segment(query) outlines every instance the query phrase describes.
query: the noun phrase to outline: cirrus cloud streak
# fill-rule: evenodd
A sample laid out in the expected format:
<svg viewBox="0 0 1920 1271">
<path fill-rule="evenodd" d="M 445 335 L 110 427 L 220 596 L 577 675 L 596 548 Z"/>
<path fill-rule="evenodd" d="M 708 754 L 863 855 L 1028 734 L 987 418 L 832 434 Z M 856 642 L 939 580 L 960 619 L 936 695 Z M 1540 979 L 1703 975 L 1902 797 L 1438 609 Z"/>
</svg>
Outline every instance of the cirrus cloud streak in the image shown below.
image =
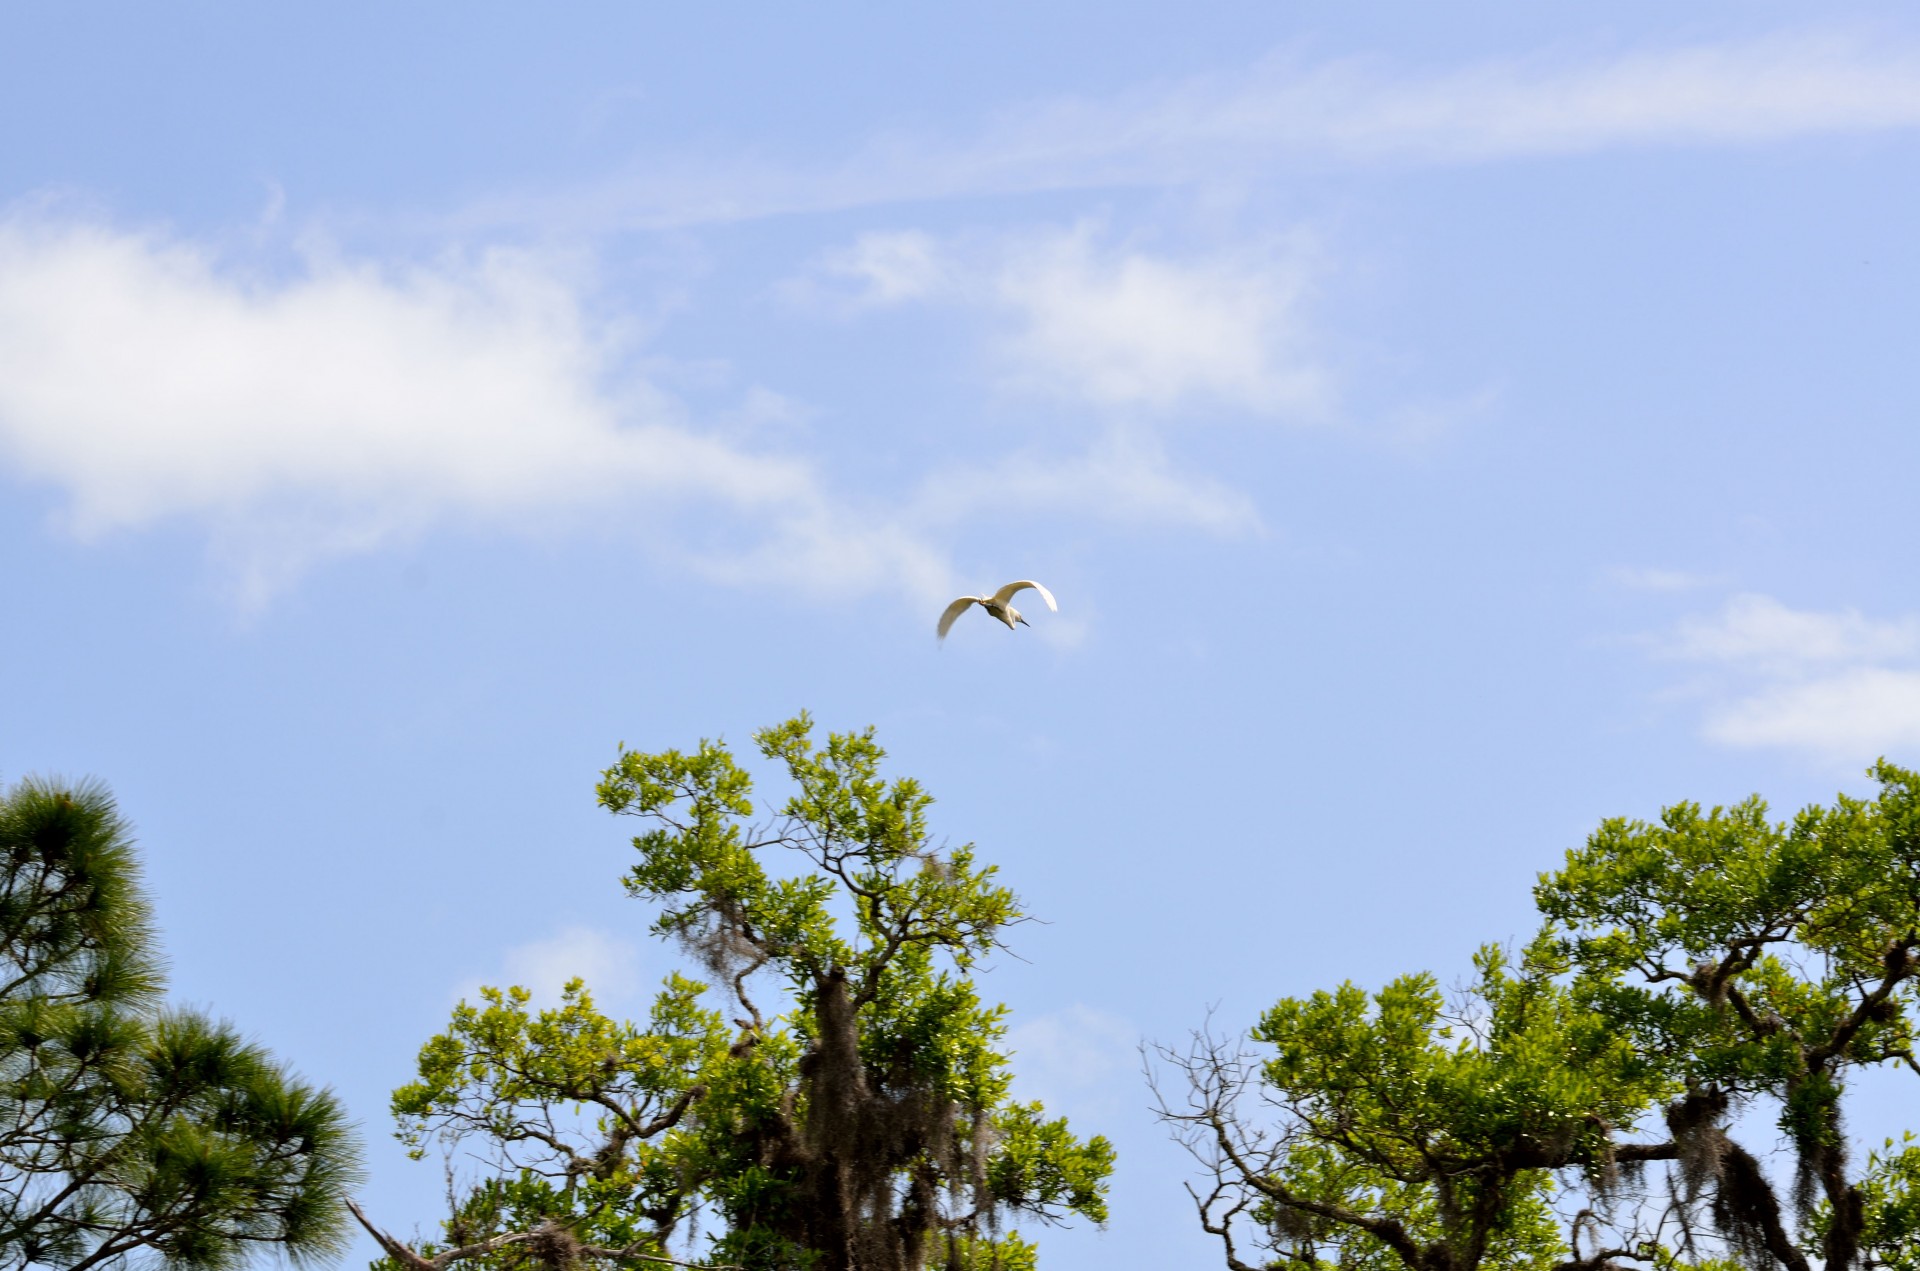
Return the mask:
<svg viewBox="0 0 1920 1271">
<path fill-rule="evenodd" d="M 1675 46 L 1508 56 L 1441 68 L 1395 65 L 1373 57 L 1314 58 L 1285 46 L 1242 68 L 1147 84 L 1106 96 L 1049 97 L 995 113 L 969 130 L 943 134 L 889 132 L 849 146 L 842 160 L 798 166 L 775 161 L 651 153 L 626 176 L 567 189 L 491 196 L 439 220 L 440 228 L 469 232 L 503 225 L 566 226 L 589 233 L 710 223 L 891 204 L 1097 188 L 1161 188 L 1245 177 L 1307 165 L 1443 165 L 1511 161 L 1627 148 L 1751 145 L 1822 135 L 1910 130 L 1920 126 L 1920 46 L 1856 29 L 1809 28 Z"/>
</svg>

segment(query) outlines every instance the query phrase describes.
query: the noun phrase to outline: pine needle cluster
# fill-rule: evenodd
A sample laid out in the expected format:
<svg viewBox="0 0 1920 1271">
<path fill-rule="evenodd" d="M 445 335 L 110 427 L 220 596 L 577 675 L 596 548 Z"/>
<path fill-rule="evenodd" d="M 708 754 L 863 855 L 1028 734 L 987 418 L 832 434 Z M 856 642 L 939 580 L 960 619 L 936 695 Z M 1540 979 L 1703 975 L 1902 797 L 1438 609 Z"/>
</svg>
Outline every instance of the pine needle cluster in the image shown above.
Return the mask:
<svg viewBox="0 0 1920 1271">
<path fill-rule="evenodd" d="M 331 1094 L 304 1083 L 229 1026 L 191 1011 L 166 1008 L 153 924 L 127 828 L 104 787 L 27 780 L 0 797 L 0 1262 L 9 1267 L 39 1265 L 74 1271 L 152 1261 L 182 1271 L 228 1271 L 256 1251 L 272 1249 L 299 1263 L 335 1255 L 344 1247 L 346 1192 L 358 1177 L 358 1152 L 345 1115 Z"/>
</svg>

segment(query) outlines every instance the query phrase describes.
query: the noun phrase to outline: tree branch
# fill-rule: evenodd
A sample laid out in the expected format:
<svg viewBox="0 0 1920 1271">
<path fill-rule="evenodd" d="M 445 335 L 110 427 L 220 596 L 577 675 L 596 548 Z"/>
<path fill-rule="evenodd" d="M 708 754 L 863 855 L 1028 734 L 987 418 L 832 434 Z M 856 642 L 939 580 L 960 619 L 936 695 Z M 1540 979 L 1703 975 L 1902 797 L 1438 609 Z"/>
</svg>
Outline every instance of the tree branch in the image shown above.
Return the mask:
<svg viewBox="0 0 1920 1271">
<path fill-rule="evenodd" d="M 1344 1206 L 1302 1198 L 1280 1184 L 1254 1170 L 1242 1156 L 1227 1131 L 1223 1119 L 1210 1109 L 1206 1119 L 1213 1130 L 1216 1145 L 1238 1172 L 1242 1181 L 1270 1198 L 1290 1207 L 1367 1232 L 1395 1251 L 1412 1271 L 1426 1271 L 1429 1265 L 1425 1250 L 1409 1236 L 1404 1227 L 1396 1220 L 1369 1216 Z"/>
</svg>

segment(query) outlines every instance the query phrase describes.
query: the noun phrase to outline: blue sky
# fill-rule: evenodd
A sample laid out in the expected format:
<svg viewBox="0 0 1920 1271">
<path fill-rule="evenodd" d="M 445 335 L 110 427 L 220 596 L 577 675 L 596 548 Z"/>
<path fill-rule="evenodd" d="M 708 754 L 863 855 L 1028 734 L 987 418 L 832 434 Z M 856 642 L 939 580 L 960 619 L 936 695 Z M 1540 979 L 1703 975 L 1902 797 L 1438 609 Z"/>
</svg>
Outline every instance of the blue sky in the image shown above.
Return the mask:
<svg viewBox="0 0 1920 1271">
<path fill-rule="evenodd" d="M 868 725 L 936 796 L 939 832 L 976 843 L 1041 915 L 985 984 L 1015 1007 L 1022 1080 L 1123 1151 L 1111 1227 L 1043 1235 L 1050 1268 L 1169 1265 L 1216 1257 L 1186 1213 L 1182 1163 L 1147 1117 L 1133 1046 L 1216 1018 L 1238 1025 L 1280 995 L 1427 968 L 1455 978 L 1478 943 L 1526 934 L 1531 880 L 1605 816 L 1763 793 L 1782 810 L 1856 789 L 1875 755 L 1920 764 L 1920 604 L 1913 592 L 1920 20 L 1898 5 L 1224 5 L 1070 4 L 898 10 L 613 6 L 14 6 L 0 13 L 0 638 L 0 773 L 102 777 L 138 826 L 180 997 L 223 1013 L 348 1099 L 372 1145 L 367 1207 L 401 1231 L 434 1221 L 441 1179 L 388 1141 L 384 1098 L 472 985 L 586 974 L 610 1007 L 635 1011 L 675 960 L 619 891 L 627 829 L 594 809 L 591 783 L 622 741 L 647 750 L 748 733 L 806 707 L 828 728 Z M 945 599 L 1019 576 L 1046 581 L 1061 605 L 1015 634 L 973 614 L 938 648 L 931 629 Z"/>
</svg>

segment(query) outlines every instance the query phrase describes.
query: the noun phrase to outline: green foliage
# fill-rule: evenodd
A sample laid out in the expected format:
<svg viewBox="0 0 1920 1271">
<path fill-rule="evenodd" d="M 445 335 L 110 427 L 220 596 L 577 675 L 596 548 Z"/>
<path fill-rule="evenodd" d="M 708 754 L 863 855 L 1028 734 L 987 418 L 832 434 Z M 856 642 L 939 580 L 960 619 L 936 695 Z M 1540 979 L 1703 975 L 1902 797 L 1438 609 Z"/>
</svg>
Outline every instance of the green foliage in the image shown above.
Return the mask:
<svg viewBox="0 0 1920 1271">
<path fill-rule="evenodd" d="M 655 932 L 683 943 L 708 980 L 670 979 L 645 1027 L 607 1020 L 576 983 L 556 1010 L 532 1014 L 523 990 L 487 990 L 421 1052 L 419 1080 L 394 1095 L 402 1136 L 417 1152 L 431 1136 L 486 1144 L 497 1170 L 458 1203 L 444 1243 L 415 1250 L 383 1236 L 390 1261 L 417 1271 L 473 1260 L 508 1267 L 661 1260 L 710 1213 L 709 1259 L 738 1268 L 905 1271 L 934 1266 L 1031 1268 L 1035 1249 L 1001 1224 L 1018 1215 L 1049 1223 L 1075 1215 L 1102 1222 L 1113 1151 L 1103 1138 L 1081 1141 L 1038 1105 L 1010 1102 L 1003 1007 L 982 1002 L 969 975 L 1022 915 L 1017 899 L 968 846 L 936 851 L 925 822 L 931 800 L 914 780 L 881 777 L 883 753 L 870 732 L 831 736 L 817 747 L 806 715 L 756 734 L 760 754 L 783 768 L 794 789 L 774 817 L 756 825 L 751 778 L 722 743 L 702 742 L 692 753 L 622 751 L 597 788 L 603 807 L 643 821 L 625 888 L 656 907 Z"/>
<path fill-rule="evenodd" d="M 1867 1198 L 1850 1176 L 1841 1105 L 1851 1075 L 1860 1069 L 1913 1064 L 1911 999 L 1920 939 L 1920 776 L 1882 761 L 1871 770 L 1882 790 L 1872 801 L 1840 796 L 1832 807 L 1812 807 L 1777 825 L 1757 797 L 1728 810 L 1683 804 L 1665 810 L 1659 825 L 1610 820 L 1536 894 L 1548 924 L 1529 954 L 1539 965 L 1571 972 L 1577 990 L 1650 1053 L 1658 1053 L 1712 1118 L 1702 1124 L 1676 1108 L 1668 1118 L 1679 1147 L 1712 1156 L 1694 1167 L 1694 1185 L 1713 1184 L 1718 1217 L 1736 1249 L 1793 1267 L 1818 1259 L 1838 1269 L 1860 1254 Z M 1773 1108 L 1797 1174 L 1790 1206 L 1760 1191 L 1741 1148 L 1725 1146 L 1718 1121 L 1757 1103 Z"/>
<path fill-rule="evenodd" d="M 1559 985 L 1541 977 L 1514 974 L 1501 950 L 1486 947 L 1476 958 L 1479 976 L 1453 1016 L 1431 975 L 1404 976 L 1371 996 L 1350 983 L 1300 999 L 1284 999 L 1267 1011 L 1250 1035 L 1272 1053 L 1257 1064 L 1207 1038 L 1176 1060 L 1191 1079 L 1192 1100 L 1184 1109 L 1162 1108 L 1214 1173 L 1214 1189 L 1203 1200 L 1203 1220 L 1221 1234 L 1244 1214 L 1259 1245 L 1298 1265 L 1355 1267 L 1552 1267 L 1562 1240 L 1549 1206 L 1556 1169 L 1601 1173 L 1613 1164 L 1607 1126 L 1632 1120 L 1669 1088 L 1665 1077 Z M 1283 1114 L 1278 1134 L 1241 1134 L 1245 1099 L 1256 1087 Z"/>
<path fill-rule="evenodd" d="M 1477 980 L 1451 1018 L 1431 976 L 1405 976 L 1370 997 L 1351 985 L 1272 1007 L 1251 1036 L 1274 1051 L 1262 1063 L 1206 1037 L 1178 1059 L 1191 1081 L 1187 1105 L 1163 1108 L 1214 1179 L 1200 1210 L 1239 1268 L 1235 1232 L 1289 1263 L 1466 1271 L 1485 1265 L 1589 1271 L 1632 1263 L 1847 1271 L 1865 1259 L 1906 1269 L 1920 1221 L 1910 1185 L 1920 1170 L 1915 1150 L 1875 1155 L 1863 1175 L 1850 1172 L 1842 1109 L 1851 1073 L 1874 1066 L 1915 1067 L 1910 1009 L 1920 941 L 1920 776 L 1883 762 L 1871 770 L 1882 790 L 1872 801 L 1845 797 L 1774 824 L 1757 798 L 1728 809 L 1676 804 L 1656 824 L 1610 819 L 1535 889 L 1544 924 L 1516 969 L 1499 950 L 1482 950 Z M 1750 1108 L 1772 1112 L 1793 1177 L 1780 1180 L 1730 1130 Z M 1277 1127 L 1252 1119 L 1253 1098 L 1278 1108 Z M 1663 1171 L 1660 1188 L 1641 1181 L 1650 1165 Z"/>
<path fill-rule="evenodd" d="M 395 1091 L 393 1103 L 402 1139 L 418 1159 L 433 1134 L 489 1144 L 502 1174 L 471 1192 L 449 1228 L 452 1248 L 505 1231 L 525 1230 L 562 1215 L 573 1238 L 598 1248 L 662 1252 L 654 1227 L 669 1229 L 684 1213 L 683 1165 L 673 1140 L 655 1141 L 685 1110 L 704 1074 L 724 1060 L 729 1038 L 723 1020 L 697 1003 L 704 986 L 673 976 L 655 1002 L 647 1028 L 601 1016 L 580 980 L 567 984 L 559 1007 L 533 1014 L 525 989 L 482 989 L 482 1006 L 458 1005 L 448 1031 L 429 1042 L 420 1055 L 419 1080 Z M 538 1260 L 541 1249 L 509 1244 L 490 1257 L 503 1268 Z"/>
<path fill-rule="evenodd" d="M 1078 1213 L 1098 1223 L 1107 1220 L 1106 1183 L 1116 1159 L 1111 1145 L 1101 1136 L 1082 1143 L 1071 1134 L 1066 1119 L 1046 1120 L 1042 1103 L 1007 1104 L 992 1118 L 994 1151 L 984 1170 L 990 1196 L 1001 1205 L 1037 1211 L 1059 1209 Z"/>
<path fill-rule="evenodd" d="M 357 1176 L 357 1150 L 334 1098 L 291 1077 L 265 1052 L 196 1013 L 158 1009 L 162 983 L 152 951 L 152 928 L 126 831 L 105 791 L 28 781 L 0 800 L 0 1135 L 0 1249 L 9 1261 L 78 1269 L 122 1263 L 141 1253 L 182 1269 L 237 1266 L 250 1250 L 272 1248 L 300 1261 L 336 1254 L 344 1244 L 344 1194 Z"/>
<path fill-rule="evenodd" d="M 1861 1249 L 1867 1264 L 1897 1271 L 1920 1271 L 1920 1147 L 1910 1131 L 1897 1142 L 1888 1138 L 1881 1149 L 1872 1153 L 1858 1185 L 1862 1198 Z M 1814 1217 L 1821 1235 L 1832 1220 L 1832 1208 L 1823 1204 Z"/>
</svg>

